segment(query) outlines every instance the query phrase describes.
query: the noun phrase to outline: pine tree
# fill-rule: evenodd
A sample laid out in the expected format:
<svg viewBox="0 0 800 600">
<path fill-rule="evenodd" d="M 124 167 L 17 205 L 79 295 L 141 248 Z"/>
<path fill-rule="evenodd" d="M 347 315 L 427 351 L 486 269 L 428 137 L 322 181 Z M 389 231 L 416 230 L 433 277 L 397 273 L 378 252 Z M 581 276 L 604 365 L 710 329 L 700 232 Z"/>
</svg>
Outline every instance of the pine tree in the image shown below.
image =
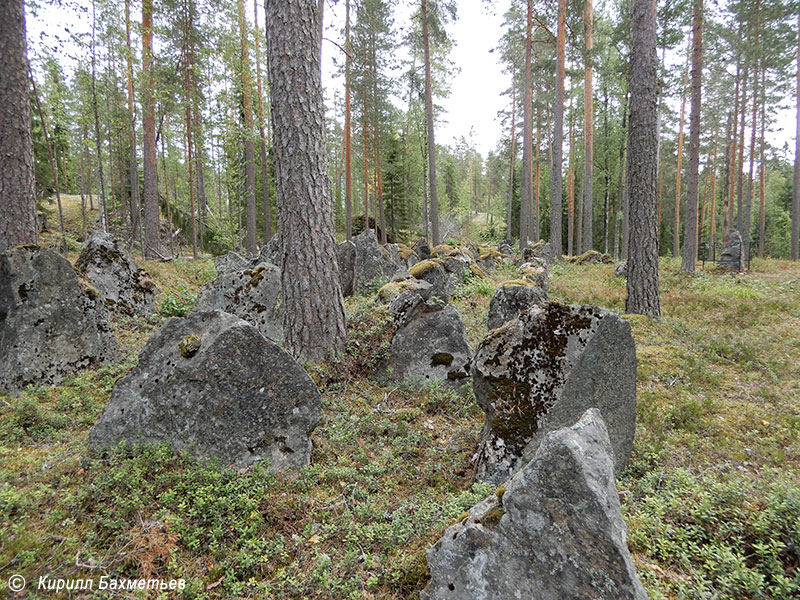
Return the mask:
<svg viewBox="0 0 800 600">
<path fill-rule="evenodd" d="M 272 103 L 272 127 L 275 152 L 276 196 L 280 236 L 280 255 L 285 311 L 284 326 L 285 346 L 294 356 L 312 360 L 341 355 L 344 351 L 346 336 L 344 305 L 339 279 L 334 235 L 333 214 L 328 173 L 322 97 L 320 57 L 322 15 L 319 3 L 314 0 L 287 2 L 268 0 L 265 5 L 268 70 Z M 305 148 L 306 152 L 296 153 L 291 148 Z"/>
<path fill-rule="evenodd" d="M 30 125 L 30 107 L 28 89 L 28 72 L 24 4 L 23 0 L 10 0 L 0 3 L 0 105 L 0 251 L 22 244 L 34 244 L 38 242 L 38 228 L 35 210 L 33 144 Z"/>
<path fill-rule="evenodd" d="M 636 194 L 630 194 L 630 224 L 631 232 L 628 244 L 628 266 L 626 312 L 661 317 L 658 285 L 657 184 L 657 157 L 658 135 L 657 110 L 657 82 L 658 60 L 656 50 L 656 0 L 633 0 L 631 25 L 630 108 L 628 189 L 636 189 Z"/>
</svg>

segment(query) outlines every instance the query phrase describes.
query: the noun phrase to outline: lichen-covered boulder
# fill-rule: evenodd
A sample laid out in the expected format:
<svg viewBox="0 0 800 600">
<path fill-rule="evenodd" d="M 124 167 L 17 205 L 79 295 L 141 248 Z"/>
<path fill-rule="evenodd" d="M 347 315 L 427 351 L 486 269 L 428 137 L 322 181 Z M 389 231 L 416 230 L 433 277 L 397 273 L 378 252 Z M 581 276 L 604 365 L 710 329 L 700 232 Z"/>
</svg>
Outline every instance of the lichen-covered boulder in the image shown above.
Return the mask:
<svg viewBox="0 0 800 600">
<path fill-rule="evenodd" d="M 614 275 L 618 277 L 627 278 L 627 260 L 623 260 L 617 264 L 614 271 Z"/>
<path fill-rule="evenodd" d="M 417 242 L 413 247 L 415 253 L 420 261 L 430 259 L 431 257 L 431 250 L 430 246 L 425 238 L 420 238 Z"/>
<path fill-rule="evenodd" d="M 549 290 L 549 285 L 551 274 L 548 267 L 537 262 L 537 259 L 533 258 L 534 262 L 524 263 L 518 268 L 519 277 L 530 282 L 535 286 L 540 288 L 546 292 Z"/>
<path fill-rule="evenodd" d="M 384 256 L 383 251 L 378 243 L 373 230 L 367 229 L 352 239 L 355 248 L 353 289 L 355 293 L 371 291 L 375 291 L 377 283 L 391 276 L 398 266 L 391 266 Z"/>
<path fill-rule="evenodd" d="M 102 231 L 96 231 L 89 238 L 75 264 L 75 270 L 89 281 L 99 295 L 99 300 L 112 311 L 131 316 L 142 316 L 153 312 L 156 287 L 146 270 L 141 269 L 133 257 L 121 243 L 109 234 Z"/>
<path fill-rule="evenodd" d="M 639 579 L 627 546 L 626 531 L 616 488 L 611 444 L 599 410 L 590 409 L 573 425 L 548 434 L 529 463 L 495 494 L 473 507 L 465 518 L 445 531 L 443 537 L 426 553 L 432 579 L 421 595 L 421 600 L 646 600 L 648 596 Z"/>
<path fill-rule="evenodd" d="M 268 263 L 281 266 L 280 243 L 279 235 L 276 234 L 271 237 L 269 241 L 262 246 L 258 257 L 252 262 L 252 266 L 263 263 Z"/>
<path fill-rule="evenodd" d="M 253 326 L 233 315 L 219 311 L 193 312 L 185 318 L 171 318 L 150 338 L 140 354 L 137 366 L 115 384 L 109 402 L 89 434 L 89 446 L 97 451 L 125 442 L 132 444 L 170 442 L 176 450 L 190 450 L 196 457 L 217 459 L 223 464 L 243 467 L 266 459 L 273 470 L 298 468 L 309 464 L 311 449 L 310 434 L 320 419 L 321 398 L 318 389 L 305 371 L 287 352 L 261 335 Z"/>
<path fill-rule="evenodd" d="M 473 249 L 473 255 L 477 264 L 479 265 L 484 272 L 489 272 L 508 258 L 509 257 L 494 248 L 488 247 L 477 247 Z"/>
<path fill-rule="evenodd" d="M 50 250 L 33 246 L 20 246 L 0 254 L 0 369 L 0 391 L 10 394 L 17 394 L 28 385 L 54 385 L 66 377 L 86 369 L 97 368 L 111 363 L 120 357 L 119 347 L 108 321 L 109 313 L 99 296 L 99 292 L 86 280 L 80 281 L 76 272 L 65 258 Z"/>
<path fill-rule="evenodd" d="M 446 388 L 458 388 L 468 380 L 472 350 L 466 338 L 466 331 L 462 318 L 454 306 L 435 301 L 427 302 L 416 292 L 404 292 L 393 300 L 389 308 L 397 327 L 391 343 L 386 373 L 390 379 L 423 385 L 438 382 Z"/>
<path fill-rule="evenodd" d="M 542 261 L 545 266 L 552 266 L 555 261 L 555 254 L 550 243 L 541 240 L 523 250 L 521 260 L 523 262 L 533 262 L 533 259 L 538 259 Z"/>
<path fill-rule="evenodd" d="M 280 344 L 283 339 L 283 317 L 284 305 L 280 271 L 277 266 L 263 262 L 256 267 L 220 275 L 203 286 L 195 304 L 194 311 L 220 310 L 236 315 L 251 324 L 264 336 Z"/>
<path fill-rule="evenodd" d="M 430 259 L 420 261 L 407 270 L 414 278 L 426 281 L 431 284 L 432 288 L 430 293 L 430 297 L 436 297 L 440 299 L 444 302 L 448 302 L 453 291 L 454 287 L 452 276 L 447 270 L 440 259 Z"/>
<path fill-rule="evenodd" d="M 356 248 L 352 241 L 345 241 L 337 245 L 336 251 L 340 282 L 342 292 L 345 297 L 353 295 L 354 291 L 355 260 L 356 252 Z"/>
<path fill-rule="evenodd" d="M 246 259 L 235 251 L 230 251 L 224 255 L 214 257 L 214 264 L 217 276 L 218 275 L 245 270 L 251 266 L 251 261 Z"/>
<path fill-rule="evenodd" d="M 385 256 L 391 264 L 399 268 L 406 269 L 419 262 L 419 258 L 412 248 L 404 244 L 396 243 L 383 245 Z"/>
<path fill-rule="evenodd" d="M 431 297 L 433 286 L 425 280 L 417 280 L 406 271 L 407 277 L 403 277 L 397 273 L 390 282 L 381 287 L 378 291 L 376 301 L 384 303 L 390 303 L 401 294 L 408 291 L 418 293 L 425 301 Z"/>
<path fill-rule="evenodd" d="M 725 238 L 719 261 L 719 266 L 726 270 L 739 272 L 744 270 L 744 260 L 743 242 L 741 234 L 735 230 L 730 230 Z"/>
<path fill-rule="evenodd" d="M 589 250 L 580 255 L 571 257 L 567 261 L 579 265 L 610 264 L 614 263 L 612 257 L 607 254 L 601 253 L 595 250 Z"/>
<path fill-rule="evenodd" d="M 534 306 L 520 314 L 519 318 L 491 331 L 477 349 L 472 367 L 473 386 L 477 402 L 487 414 L 477 459 L 476 478 L 498 484 L 504 481 L 530 459 L 544 436 L 549 432 L 574 422 L 590 407 L 600 408 L 607 426 L 614 451 L 615 468 L 619 473 L 627 462 L 631 452 L 636 420 L 636 354 L 630 324 L 609 311 L 593 306 L 569 306 L 551 302 Z"/>
<path fill-rule="evenodd" d="M 507 281 L 497 290 L 491 300 L 488 315 L 488 330 L 495 329 L 510 321 L 515 319 L 524 311 L 536 304 L 547 301 L 547 294 L 545 290 L 524 279 Z"/>
<path fill-rule="evenodd" d="M 471 274 L 483 278 L 484 276 L 483 272 L 475 262 L 471 251 L 466 248 L 450 248 L 440 259 L 446 270 L 451 273 L 455 277 L 457 281 L 461 281 Z"/>
<path fill-rule="evenodd" d="M 500 243 L 495 246 L 498 251 L 503 254 L 510 256 L 514 254 L 514 249 L 510 242 L 507 240 Z"/>
</svg>

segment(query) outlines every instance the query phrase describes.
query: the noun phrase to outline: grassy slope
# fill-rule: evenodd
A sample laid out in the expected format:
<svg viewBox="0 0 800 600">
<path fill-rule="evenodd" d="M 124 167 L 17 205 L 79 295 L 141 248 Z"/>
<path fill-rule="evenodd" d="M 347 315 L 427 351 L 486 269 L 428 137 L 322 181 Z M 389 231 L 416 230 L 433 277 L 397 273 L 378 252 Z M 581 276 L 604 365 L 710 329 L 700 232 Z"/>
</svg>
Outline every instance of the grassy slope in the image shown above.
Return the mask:
<svg viewBox="0 0 800 600">
<path fill-rule="evenodd" d="M 483 420 L 468 390 L 462 396 L 377 384 L 367 377 L 387 348 L 391 329 L 385 310 L 375 312 L 370 298 L 347 299 L 350 334 L 349 358 L 339 364 L 310 368 L 323 393 L 323 420 L 314 433 L 313 465 L 294 477 L 273 476 L 258 469 L 241 473 L 193 462 L 164 448 L 124 450 L 102 460 L 86 457 L 85 436 L 107 400 L 114 380 L 134 364 L 135 355 L 163 317 L 114 323 L 129 356 L 125 364 L 82 375 L 54 388 L 31 389 L 19 398 L 0 397 L 0 596 L 11 573 L 22 573 L 30 581 L 40 576 L 87 577 L 103 575 L 185 577 L 187 598 L 413 598 L 427 580 L 424 551 L 453 520 L 492 489 L 471 484 L 471 462 Z M 741 277 L 706 272 L 694 277 L 679 274 L 677 260 L 662 262 L 662 321 L 631 317 L 639 361 L 639 419 L 632 463 L 619 482 L 633 555 L 652 598 L 788 598 L 797 593 L 800 528 L 800 335 L 800 267 L 781 261 L 756 262 L 753 275 Z M 598 304 L 621 312 L 625 297 L 624 281 L 614 277 L 612 265 L 584 266 L 556 266 L 551 295 L 562 302 Z M 213 271 L 209 261 L 144 264 L 162 289 L 157 303 L 163 313 L 178 312 Z M 491 283 L 475 282 L 461 288 L 457 301 L 474 345 L 483 337 L 489 300 L 497 282 L 513 275 L 510 269 L 497 271 Z"/>
</svg>

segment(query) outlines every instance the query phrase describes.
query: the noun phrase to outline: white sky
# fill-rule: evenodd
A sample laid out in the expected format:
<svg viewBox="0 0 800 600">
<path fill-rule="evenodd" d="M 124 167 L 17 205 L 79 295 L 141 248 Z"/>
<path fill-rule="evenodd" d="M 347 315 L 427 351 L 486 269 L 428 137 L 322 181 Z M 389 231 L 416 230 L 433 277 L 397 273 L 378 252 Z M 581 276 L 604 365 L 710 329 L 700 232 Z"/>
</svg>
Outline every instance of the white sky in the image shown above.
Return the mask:
<svg viewBox="0 0 800 600">
<path fill-rule="evenodd" d="M 451 92 L 448 98 L 439 101 L 446 111 L 436 126 L 437 143 L 453 146 L 462 136 L 468 140 L 472 129 L 474 145 L 483 156 L 495 149 L 502 133 L 496 113 L 505 107 L 507 100 L 499 94 L 509 86 L 509 79 L 498 62 L 499 53 L 491 52 L 497 45 L 502 34 L 503 15 L 509 4 L 509 0 L 500 0 L 488 3 L 483 0 L 459 0 L 458 5 L 458 20 L 446 27 L 454 43 L 450 58 L 456 67 L 451 80 Z M 35 16 L 29 8 L 26 15 L 28 32 L 29 52 L 32 56 L 41 42 L 40 34 L 44 33 L 51 44 L 57 36 L 68 41 L 71 36 L 64 28 L 70 28 L 72 33 L 91 31 L 91 0 L 76 0 L 89 11 L 79 15 L 69 9 L 57 8 L 40 9 Z M 794 153 L 795 118 L 792 98 L 787 98 L 769 137 L 773 146 L 786 148 L 784 155 L 788 160 Z M 342 94 L 343 81 L 334 77 L 333 55 L 341 55 L 341 51 L 333 42 L 323 40 L 323 84 L 326 89 L 326 102 L 330 103 L 334 93 Z M 325 0 L 325 37 L 341 45 L 345 9 L 343 0 Z M 418 0 L 399 0 L 395 24 L 397 29 L 408 27 L 412 10 Z M 80 52 L 73 44 L 65 43 L 59 58 L 69 74 L 72 62 L 63 60 L 67 54 Z M 140 16 L 140 2 L 133 0 L 132 17 L 136 21 Z M 683 58 L 667 56 L 667 63 L 682 62 Z M 244 3 L 252 21 L 252 0 Z M 668 102 L 674 111 L 678 110 L 678 99 L 673 99 Z M 259 22 L 263 32 L 264 17 L 260 13 Z M 403 56 L 401 48 L 397 54 Z"/>
</svg>

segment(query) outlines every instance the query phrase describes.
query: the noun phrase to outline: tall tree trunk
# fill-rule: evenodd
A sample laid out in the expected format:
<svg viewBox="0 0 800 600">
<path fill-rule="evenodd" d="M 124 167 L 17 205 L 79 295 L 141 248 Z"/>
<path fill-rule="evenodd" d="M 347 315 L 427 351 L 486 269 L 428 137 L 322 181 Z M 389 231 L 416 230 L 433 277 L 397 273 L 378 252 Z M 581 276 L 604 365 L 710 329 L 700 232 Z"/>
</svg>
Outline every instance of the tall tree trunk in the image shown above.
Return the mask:
<svg viewBox="0 0 800 600">
<path fill-rule="evenodd" d="M 620 194 L 621 210 L 621 232 L 622 246 L 621 257 L 624 261 L 628 259 L 628 255 L 631 229 L 630 228 L 630 211 L 628 175 L 630 171 L 630 163 L 631 159 L 630 152 L 631 147 L 630 136 L 630 120 L 627 132 L 628 139 L 625 147 L 624 168 L 625 176 L 624 174 L 622 189 Z M 655 237 L 658 242 L 658 229 Z M 656 156 L 659 154 L 656 148 Z M 658 130 L 658 123 L 655 128 Z"/>
<path fill-rule="evenodd" d="M 732 131 L 732 115 L 729 111 L 726 122 L 725 149 L 724 158 L 723 162 L 724 166 L 722 173 L 723 181 L 721 197 L 722 201 L 722 209 L 721 213 L 722 221 L 722 243 L 727 239 L 727 233 L 730 229 L 731 222 L 729 205 L 730 207 L 731 198 L 729 193 L 731 185 L 731 173 L 733 166 L 731 163 L 731 156 L 733 152 L 733 146 L 735 134 Z M 716 240 L 711 240 L 713 241 L 716 246 Z"/>
<path fill-rule="evenodd" d="M 758 253 L 759 258 L 763 259 L 765 256 L 765 227 L 766 223 L 765 214 L 765 116 L 765 75 L 766 69 L 763 69 L 761 75 L 761 104 L 760 127 L 759 145 L 760 149 L 759 168 L 759 230 Z"/>
<path fill-rule="evenodd" d="M 680 252 L 680 214 L 681 192 L 682 167 L 684 136 L 686 89 L 688 84 L 689 68 L 691 53 L 691 44 L 687 49 L 687 55 L 681 91 L 681 104 L 677 152 L 676 183 L 674 210 L 673 251 L 673 257 L 678 257 Z"/>
<path fill-rule="evenodd" d="M 268 71 L 272 95 L 272 116 L 275 156 L 277 210 L 279 218 L 282 282 L 285 306 L 284 329 L 286 349 L 295 356 L 309 360 L 318 360 L 342 355 L 346 343 L 345 312 L 339 280 L 325 136 L 320 63 L 321 31 L 321 12 L 315 0 L 286 1 L 266 0 L 266 16 Z M 295 153 L 291 148 L 305 148 L 307 152 Z"/>
<path fill-rule="evenodd" d="M 436 149 L 435 145 L 431 66 L 428 4 L 427 0 L 421 0 L 421 6 L 425 69 L 425 94 L 428 146 L 431 225 L 432 242 L 434 247 L 440 244 L 439 220 L 436 173 Z"/>
<path fill-rule="evenodd" d="M 48 155 L 49 165 L 50 165 L 57 202 L 61 239 L 61 252 L 66 255 L 67 249 L 63 213 L 58 174 L 58 167 L 55 161 L 51 143 L 46 124 L 45 116 L 40 103 L 39 97 L 34 78 L 30 69 L 28 73 L 32 87 L 33 93 L 39 116 Z"/>
<path fill-rule="evenodd" d="M 108 231 L 108 213 L 103 170 L 102 155 L 102 139 L 100 134 L 99 117 L 96 83 L 96 0 L 92 0 L 92 25 L 91 58 L 92 96 L 92 104 L 94 120 L 96 153 L 97 153 L 99 184 L 100 182 L 100 224 L 103 231 Z"/>
<path fill-rule="evenodd" d="M 144 86 L 142 96 L 143 116 L 144 188 L 143 192 L 145 219 L 144 223 L 145 239 L 144 257 L 153 259 L 161 256 L 160 241 L 156 154 L 155 117 L 154 79 L 152 62 L 153 56 L 152 0 L 143 0 L 142 4 L 143 52 L 143 61 L 142 65 Z"/>
<path fill-rule="evenodd" d="M 351 68 L 350 19 L 350 0 L 346 0 L 345 46 L 345 114 L 344 135 L 345 157 L 345 200 L 346 222 L 346 239 L 350 240 L 352 236 L 352 154 L 351 131 L 351 93 L 350 72 Z M 406 154 L 408 146 L 408 127 L 406 133 Z"/>
<path fill-rule="evenodd" d="M 166 147 L 168 144 L 167 135 L 169 114 L 164 114 L 164 125 L 161 136 L 161 151 L 162 167 L 164 187 L 164 197 L 167 213 L 168 239 L 169 256 L 174 258 L 173 228 L 170 197 L 169 192 L 169 185 L 166 156 Z"/>
<path fill-rule="evenodd" d="M 0 5 L 0 93 L 0 252 L 21 244 L 38 244 L 38 226 L 36 213 L 34 163 L 31 124 L 24 4 L 23 0 L 4 0 Z"/>
<path fill-rule="evenodd" d="M 130 152 L 129 165 L 130 199 L 130 209 L 131 227 L 129 245 L 133 245 L 134 240 L 140 239 L 141 229 L 141 205 L 138 174 L 136 140 L 136 120 L 133 79 L 133 51 L 131 41 L 130 0 L 125 0 L 126 54 L 127 95 L 130 124 Z"/>
<path fill-rule="evenodd" d="M 512 101 L 511 124 L 509 185 L 507 202 L 506 237 L 509 244 L 513 238 L 512 225 L 513 201 L 514 179 L 516 148 L 516 131 L 515 127 L 516 123 L 516 87 L 513 75 L 512 73 Z"/>
<path fill-rule="evenodd" d="M 797 261 L 800 257 L 800 16 L 798 16 L 798 35 L 797 58 L 796 85 L 796 132 L 795 155 L 793 179 L 792 214 L 791 215 L 791 259 Z"/>
<path fill-rule="evenodd" d="M 697 253 L 697 227 L 699 191 L 700 128 L 701 122 L 702 49 L 703 0 L 694 0 L 694 6 L 692 22 L 692 61 L 691 84 L 691 102 L 689 156 L 689 167 L 687 187 L 687 202 L 682 263 L 681 270 L 687 272 L 694 272 Z"/>
<path fill-rule="evenodd" d="M 83 152 L 79 152 L 78 157 L 79 185 L 79 191 L 81 199 L 81 212 L 82 220 L 81 237 L 79 241 L 86 241 L 87 225 L 86 203 L 85 190 L 85 178 L 84 167 Z"/>
<path fill-rule="evenodd" d="M 756 60 L 756 65 L 754 69 L 753 75 L 751 137 L 749 151 L 749 159 L 748 176 L 745 193 L 744 210 L 744 221 L 742 234 L 744 246 L 744 254 L 749 262 L 751 253 L 752 206 L 754 183 L 754 173 L 757 131 L 758 105 L 758 92 L 757 87 L 759 74 L 758 73 L 758 60 Z"/>
<path fill-rule="evenodd" d="M 187 103 L 185 109 L 185 129 L 186 163 L 188 171 L 189 194 L 190 204 L 191 236 L 192 251 L 193 259 L 198 259 L 197 247 L 198 232 L 195 205 L 193 155 L 191 106 L 187 97 Z"/>
<path fill-rule="evenodd" d="M 537 107 L 537 125 L 536 146 L 535 159 L 536 163 L 535 176 L 535 220 L 534 241 L 537 242 L 541 239 L 541 227 L 540 218 L 541 204 L 540 200 L 541 190 L 541 156 L 540 152 L 541 148 L 541 107 Z M 487 168 L 488 171 L 488 163 Z"/>
<path fill-rule="evenodd" d="M 257 254 L 256 227 L 255 178 L 253 129 L 253 113 L 251 76 L 250 72 L 248 34 L 244 10 L 244 0 L 238 0 L 238 15 L 241 43 L 242 76 L 241 81 L 244 106 L 244 132 L 245 172 L 246 224 L 246 249 L 249 255 Z"/>
<path fill-rule="evenodd" d="M 192 77 L 193 92 L 192 97 L 192 122 L 194 149 L 195 182 L 198 214 L 197 220 L 198 232 L 198 240 L 200 251 L 204 251 L 204 236 L 207 226 L 208 206 L 204 170 L 205 164 L 203 120 L 202 121 L 197 101 L 199 95 L 196 79 Z"/>
<path fill-rule="evenodd" d="M 532 38 L 533 16 L 533 0 L 527 0 L 526 34 L 525 43 L 525 71 L 523 105 L 523 158 L 522 191 L 520 205 L 520 234 L 519 243 L 520 251 L 528 246 L 528 232 L 532 201 L 532 64 Z"/>
<path fill-rule="evenodd" d="M 715 243 L 716 235 L 716 194 L 717 172 L 717 137 L 715 132 L 714 140 L 713 155 L 712 159 L 711 194 L 710 220 L 709 243 L 709 252 Z"/>
<path fill-rule="evenodd" d="M 702 203 L 699 215 L 699 226 L 697 233 L 695 260 L 697 260 L 697 249 L 699 249 L 699 244 L 702 240 L 705 229 L 705 223 L 707 211 L 710 183 L 710 177 L 707 168 L 704 170 L 703 181 L 703 186 Z"/>
<path fill-rule="evenodd" d="M 362 130 L 363 152 L 363 172 L 364 202 L 364 224 L 363 229 L 364 231 L 370 228 L 369 221 L 370 197 L 369 199 L 369 148 L 368 144 L 369 138 L 368 119 L 367 94 L 365 89 L 362 97 L 363 101 L 362 112 Z"/>
<path fill-rule="evenodd" d="M 583 213 L 583 222 L 581 250 L 585 252 L 593 247 L 593 101 L 592 87 L 593 83 L 592 67 L 593 59 L 593 11 L 592 0 L 584 0 L 584 26 L 585 38 L 584 77 L 584 134 L 585 148 L 584 152 Z"/>
<path fill-rule="evenodd" d="M 574 117 L 570 106 L 569 123 L 569 144 L 568 163 L 567 186 L 568 215 L 567 238 L 567 255 L 572 257 L 574 246 L 574 224 L 575 216 L 574 193 L 574 175 L 573 160 L 574 149 L 573 145 L 574 137 L 574 128 L 573 123 Z"/>
<path fill-rule="evenodd" d="M 739 141 L 738 148 L 736 197 L 737 199 L 736 206 L 736 228 L 742 236 L 743 240 L 747 236 L 743 230 L 744 222 L 743 193 L 744 181 L 744 158 L 746 117 L 748 105 L 747 100 L 747 88 L 748 82 L 749 68 L 747 65 L 744 70 L 743 80 L 741 92 L 740 115 L 740 131 L 738 137 Z"/>
<path fill-rule="evenodd" d="M 253 0 L 255 35 L 255 56 L 257 75 L 258 110 L 259 118 L 260 150 L 261 159 L 262 181 L 265 222 L 265 243 L 271 239 L 272 235 L 272 222 L 269 177 L 269 170 L 265 130 L 265 117 L 261 70 L 260 50 L 258 19 L 258 0 Z"/>
<path fill-rule="evenodd" d="M 378 239 L 381 244 L 387 244 L 387 232 L 385 219 L 382 180 L 382 168 L 380 148 L 381 144 L 381 127 L 380 118 L 378 114 L 377 107 L 373 107 L 373 130 L 375 157 L 375 171 L 377 202 L 377 217 L 376 221 L 380 230 Z M 371 35 L 371 59 L 373 103 L 378 101 L 378 89 L 377 85 L 378 79 L 375 40 L 374 31 Z"/>
<path fill-rule="evenodd" d="M 566 7 L 566 0 L 558 0 L 558 14 L 556 56 L 556 71 L 555 80 L 556 88 L 553 106 L 553 121 L 551 183 L 551 200 L 550 231 L 551 245 L 556 260 L 560 261 L 563 250 L 562 241 L 562 172 L 563 117 L 565 66 Z"/>
<path fill-rule="evenodd" d="M 604 193 L 603 216 L 603 252 L 607 254 L 609 251 L 609 211 L 610 189 L 610 176 L 609 153 L 604 151 Z M 605 140 L 609 139 L 608 126 L 608 107 L 609 101 L 607 87 L 603 85 L 604 96 L 603 119 L 603 135 Z"/>
<path fill-rule="evenodd" d="M 739 142 L 737 138 L 738 134 L 739 102 L 740 94 L 741 72 L 739 62 L 739 58 L 737 55 L 737 63 L 734 90 L 734 106 L 732 120 L 730 151 L 728 158 L 728 169 L 726 185 L 728 194 L 727 205 L 727 222 L 723 232 L 723 244 L 728 238 L 728 232 L 734 229 L 735 207 L 735 194 L 736 168 L 737 164 L 736 159 Z M 739 39 L 742 37 L 740 32 Z"/>
<path fill-rule="evenodd" d="M 631 29 L 632 36 L 630 76 L 631 104 L 630 111 L 628 189 L 635 189 L 636 193 L 630 195 L 630 220 L 631 234 L 629 240 L 626 312 L 660 317 L 660 303 L 658 286 L 657 209 L 656 187 L 657 183 L 657 157 L 658 135 L 657 111 L 658 61 L 656 50 L 656 0 L 633 0 Z"/>
<path fill-rule="evenodd" d="M 424 135 L 420 134 L 421 152 L 423 163 L 422 171 L 423 181 L 423 205 L 422 207 L 424 228 L 424 236 L 426 240 L 429 240 L 429 222 L 428 199 L 427 169 L 426 166 L 428 161 L 427 158 L 427 142 L 423 139 Z"/>
<path fill-rule="evenodd" d="M 622 136 L 619 152 L 619 164 L 618 177 L 615 197 L 612 197 L 610 210 L 611 218 L 611 225 L 613 244 L 613 255 L 615 259 L 620 258 L 620 234 L 619 219 L 618 215 L 623 204 L 623 190 L 625 181 L 627 136 L 628 96 L 627 90 L 623 98 L 621 130 Z M 627 253 L 626 247 L 622 252 Z"/>
</svg>

